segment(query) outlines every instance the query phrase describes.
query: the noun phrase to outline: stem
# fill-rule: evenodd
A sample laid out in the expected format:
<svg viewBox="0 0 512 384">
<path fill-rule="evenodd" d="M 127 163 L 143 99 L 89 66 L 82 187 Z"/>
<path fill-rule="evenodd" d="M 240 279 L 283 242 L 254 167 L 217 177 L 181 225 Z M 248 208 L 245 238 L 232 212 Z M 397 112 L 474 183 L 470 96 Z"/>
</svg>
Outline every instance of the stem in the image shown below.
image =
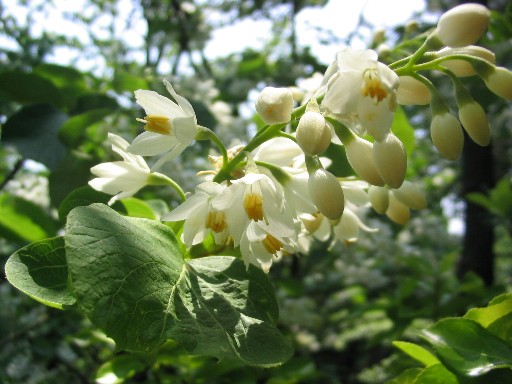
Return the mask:
<svg viewBox="0 0 512 384">
<path fill-rule="evenodd" d="M 213 131 L 208 128 L 202 126 L 198 126 L 198 132 L 196 136 L 196 140 L 209 140 L 211 141 L 217 146 L 221 153 L 223 158 L 223 162 L 224 164 L 228 163 L 228 156 L 226 148 L 218 137 Z"/>
<path fill-rule="evenodd" d="M 331 116 L 326 116 L 325 118 L 327 122 L 328 122 L 333 126 L 335 133 L 342 142 L 344 146 L 345 145 L 346 145 L 353 141 L 355 136 L 354 135 L 350 129 L 336 119 Z"/>
<path fill-rule="evenodd" d="M 15 176 L 21 169 L 25 160 L 24 158 L 20 158 L 22 159 L 18 159 L 14 165 L 13 169 L 6 175 L 4 179 L 0 184 L 0 191 L 3 190 L 10 180 L 12 180 Z"/>
<path fill-rule="evenodd" d="M 172 187 L 178 194 L 182 201 L 186 201 L 186 196 L 184 192 L 178 184 L 173 180 L 167 176 L 157 172 L 153 172 L 155 173 L 151 173 L 148 183 L 150 185 L 168 185 Z"/>
</svg>

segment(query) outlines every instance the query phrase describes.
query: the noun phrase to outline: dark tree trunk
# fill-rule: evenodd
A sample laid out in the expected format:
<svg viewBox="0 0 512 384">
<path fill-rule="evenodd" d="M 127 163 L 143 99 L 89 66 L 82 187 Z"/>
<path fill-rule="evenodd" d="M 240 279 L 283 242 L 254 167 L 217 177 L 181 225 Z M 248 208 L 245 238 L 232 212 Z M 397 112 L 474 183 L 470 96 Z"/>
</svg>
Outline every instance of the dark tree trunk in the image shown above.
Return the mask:
<svg viewBox="0 0 512 384">
<path fill-rule="evenodd" d="M 494 280 L 494 261 L 495 257 L 493 249 L 494 243 L 494 227 L 491 214 L 486 209 L 467 200 L 466 195 L 473 192 L 486 193 L 495 186 L 494 167 L 492 146 L 482 147 L 471 141 L 466 134 L 462 159 L 461 190 L 462 197 L 465 203 L 465 230 L 462 253 L 457 266 L 457 274 L 460 279 L 467 273 L 471 271 L 479 275 L 487 286 L 492 285 Z M 458 3 L 475 2 L 487 6 L 488 0 L 465 1 L 463 0 Z"/>
</svg>

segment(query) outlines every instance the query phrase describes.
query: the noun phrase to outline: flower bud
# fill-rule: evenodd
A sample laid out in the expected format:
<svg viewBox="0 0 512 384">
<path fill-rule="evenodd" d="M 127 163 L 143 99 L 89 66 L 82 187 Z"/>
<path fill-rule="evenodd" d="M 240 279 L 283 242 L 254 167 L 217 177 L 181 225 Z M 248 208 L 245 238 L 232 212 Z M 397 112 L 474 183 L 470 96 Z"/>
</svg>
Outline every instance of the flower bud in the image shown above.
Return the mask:
<svg viewBox="0 0 512 384">
<path fill-rule="evenodd" d="M 380 142 L 374 142 L 373 147 L 373 157 L 376 168 L 379 174 L 386 184 L 392 188 L 399 188 L 402 184 L 404 180 L 407 166 L 407 156 L 402 142 L 393 134 L 389 133 L 384 141 Z"/>
<path fill-rule="evenodd" d="M 324 117 L 319 112 L 308 111 L 300 118 L 296 133 L 297 142 L 305 154 L 312 156 L 323 153 L 329 145 L 331 141 L 331 131 L 327 125 Z"/>
<path fill-rule="evenodd" d="M 265 123 L 268 124 L 273 124 L 286 123 L 290 121 L 293 104 L 293 93 L 287 88 L 282 88 L 266 87 L 261 92 L 256 102 L 256 109 Z"/>
<path fill-rule="evenodd" d="M 437 52 L 437 57 L 444 57 L 452 55 L 470 55 L 485 60 L 491 64 L 495 64 L 495 54 L 491 51 L 482 47 L 470 45 L 472 46 L 468 46 L 459 48 L 454 48 L 446 47 Z M 448 59 L 442 62 L 442 65 L 454 73 L 458 77 L 466 77 L 475 75 L 476 71 L 470 61 L 461 59 Z"/>
<path fill-rule="evenodd" d="M 368 196 L 371 204 L 375 211 L 380 214 L 384 214 L 388 208 L 389 202 L 389 193 L 387 187 L 371 186 L 368 190 Z"/>
<path fill-rule="evenodd" d="M 449 160 L 455 160 L 459 158 L 462 152 L 464 138 L 462 129 L 458 120 L 454 116 L 447 112 L 446 113 L 434 115 L 431 124 L 430 130 L 433 143 L 442 156 Z"/>
<path fill-rule="evenodd" d="M 484 33 L 489 23 L 490 15 L 490 11 L 483 5 L 471 3 L 472 4 L 463 4 L 455 7 L 446 12 L 441 16 L 437 25 L 437 35 L 443 44 L 452 47 L 463 47 L 475 43 Z"/>
<path fill-rule="evenodd" d="M 512 72 L 504 67 L 496 67 L 485 76 L 483 76 L 485 83 L 489 90 L 490 90 L 498 96 L 504 99 L 508 100 L 512 100 Z"/>
<path fill-rule="evenodd" d="M 431 95 L 429 90 L 427 86 L 420 81 L 410 76 L 399 76 L 399 85 L 397 91 L 397 100 L 398 104 L 403 105 L 425 105 L 430 103 L 431 99 Z"/>
<path fill-rule="evenodd" d="M 348 162 L 356 173 L 363 179 L 372 185 L 383 186 L 385 183 L 377 170 L 374 160 L 373 153 L 373 144 L 355 135 L 353 139 L 345 143 L 345 148 Z"/>
<path fill-rule="evenodd" d="M 320 168 L 310 174 L 308 184 L 309 192 L 313 202 L 322 214 L 329 219 L 336 220 L 342 216 L 344 208 L 344 197 L 342 187 L 334 175 L 322 168 Z"/>
<path fill-rule="evenodd" d="M 459 108 L 459 119 L 467 133 L 474 142 L 481 146 L 486 146 L 490 143 L 491 137 L 491 133 L 486 114 L 481 105 L 476 102 L 471 102 L 463 105 Z"/>
<path fill-rule="evenodd" d="M 405 181 L 399 189 L 393 190 L 393 194 L 399 201 L 410 209 L 419 210 L 426 208 L 427 204 L 425 196 L 422 192 L 417 185 L 409 181 Z"/>
<path fill-rule="evenodd" d="M 394 222 L 401 225 L 405 225 L 409 221 L 410 217 L 410 212 L 409 208 L 398 200 L 394 195 L 394 191 L 390 191 L 389 196 L 389 205 L 386 214 L 390 220 L 391 219 Z"/>
</svg>

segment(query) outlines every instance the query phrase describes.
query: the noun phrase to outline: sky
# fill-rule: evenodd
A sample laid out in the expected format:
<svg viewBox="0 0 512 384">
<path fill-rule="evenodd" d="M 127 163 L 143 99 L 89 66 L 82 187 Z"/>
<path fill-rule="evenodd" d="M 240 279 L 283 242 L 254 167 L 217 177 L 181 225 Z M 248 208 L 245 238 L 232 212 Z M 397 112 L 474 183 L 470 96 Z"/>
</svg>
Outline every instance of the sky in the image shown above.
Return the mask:
<svg viewBox="0 0 512 384">
<path fill-rule="evenodd" d="M 296 17 L 298 44 L 311 46 L 313 54 L 326 64 L 330 62 L 340 47 L 318 44 L 319 36 L 318 27 L 327 30 L 333 35 L 342 38 L 354 30 L 362 13 L 367 21 L 380 29 L 406 23 L 425 8 L 425 0 L 329 0 L 325 7 L 305 8 Z M 271 35 L 271 22 L 257 21 L 245 18 L 229 26 L 215 30 L 211 41 L 206 45 L 205 53 L 207 57 L 213 58 L 239 51 L 247 47 L 262 48 Z M 36 35 L 44 31 L 60 33 L 63 31 L 85 43 L 90 40 L 84 28 L 80 28 L 80 24 L 68 20 L 63 16 L 71 11 L 79 12 L 86 16 L 92 12 L 85 5 L 85 0 L 54 0 L 58 12 L 50 12 L 38 15 L 31 27 Z M 131 24 L 129 28 L 119 22 L 114 26 L 117 36 L 136 46 L 142 46 L 146 25 L 139 9 L 133 6 L 139 1 L 129 0 L 121 0 L 119 10 L 122 20 L 130 20 Z M 73 51 L 67 48 L 57 48 L 49 61 L 58 64 L 69 65 L 72 59 L 78 60 L 77 65 L 83 70 L 101 71 L 103 65 L 93 57 L 81 57 L 79 51 Z M 23 7 L 16 6 L 17 0 L 3 0 L 4 7 L 19 20 L 24 20 L 26 16 Z M 108 36 L 106 31 L 110 24 L 110 18 L 106 15 L 96 21 L 94 30 L 97 37 Z M 369 32 L 366 41 L 355 39 L 352 48 L 361 49 L 366 47 L 370 39 Z M 0 38 L 0 47 L 13 47 L 13 41 Z M 44 2 L 44 0 L 33 0 L 29 3 L 36 5 Z M 208 13 L 207 17 L 215 18 L 219 15 Z M 166 68 L 161 68 L 164 73 Z"/>
</svg>

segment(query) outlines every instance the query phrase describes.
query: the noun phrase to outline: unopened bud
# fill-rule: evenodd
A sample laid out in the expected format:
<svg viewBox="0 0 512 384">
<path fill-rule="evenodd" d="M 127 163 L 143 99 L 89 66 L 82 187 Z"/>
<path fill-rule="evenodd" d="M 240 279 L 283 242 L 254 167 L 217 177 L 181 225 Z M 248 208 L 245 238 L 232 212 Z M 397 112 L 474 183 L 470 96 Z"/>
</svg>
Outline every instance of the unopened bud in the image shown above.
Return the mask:
<svg viewBox="0 0 512 384">
<path fill-rule="evenodd" d="M 410 217 L 410 211 L 408 207 L 402 203 L 395 197 L 394 192 L 390 191 L 389 196 L 389 205 L 386 214 L 390 220 L 391 219 L 394 222 L 401 225 L 405 225 L 409 221 Z"/>
<path fill-rule="evenodd" d="M 439 57 L 446 57 L 452 55 L 467 55 L 482 59 L 491 64 L 495 64 L 495 54 L 491 51 L 483 47 L 470 45 L 465 47 L 457 48 L 446 47 L 435 53 Z M 466 77 L 475 75 L 477 73 L 474 68 L 470 60 L 458 59 L 448 59 L 442 62 L 442 65 L 454 73 L 458 77 Z"/>
<path fill-rule="evenodd" d="M 327 125 L 324 117 L 320 113 L 316 112 L 308 111 L 300 118 L 296 133 L 297 142 L 305 154 L 312 156 L 313 155 L 317 155 L 323 153 L 327 148 L 331 141 L 331 131 Z"/>
<path fill-rule="evenodd" d="M 488 72 L 483 78 L 488 89 L 500 97 L 507 100 L 512 100 L 512 72 L 506 68 L 502 67 L 495 67 L 492 71 Z"/>
<path fill-rule="evenodd" d="M 399 76 L 399 85 L 397 91 L 397 100 L 398 104 L 405 105 L 422 105 L 429 104 L 431 100 L 431 94 L 427 86 L 420 81 L 410 76 Z"/>
<path fill-rule="evenodd" d="M 374 142 L 373 147 L 373 157 L 377 171 L 386 184 L 392 188 L 399 188 L 402 184 L 404 180 L 407 167 L 407 156 L 403 144 L 395 135 L 390 132 L 387 136 L 386 139 L 380 142 Z"/>
<path fill-rule="evenodd" d="M 308 184 L 309 192 L 313 202 L 322 214 L 329 219 L 336 220 L 342 216 L 344 208 L 344 196 L 342 188 L 339 182 L 334 175 L 322 168 L 320 168 L 311 173 L 309 177 Z"/>
<path fill-rule="evenodd" d="M 273 124 L 286 123 L 290 121 L 294 101 L 293 98 L 293 93 L 287 88 L 282 88 L 266 87 L 261 92 L 256 102 L 256 110 L 266 124 Z"/>
<path fill-rule="evenodd" d="M 370 186 L 368 190 L 368 196 L 371 204 L 373 208 L 376 212 L 380 214 L 384 214 L 388 208 L 389 202 L 389 190 L 385 187 L 374 186 Z"/>
<path fill-rule="evenodd" d="M 462 129 L 460 123 L 454 116 L 447 112 L 446 113 L 434 115 L 431 124 L 430 130 L 433 143 L 442 156 L 449 160 L 455 160 L 459 158 L 462 152 L 464 138 Z"/>
<path fill-rule="evenodd" d="M 355 135 L 353 139 L 345 144 L 347 159 L 354 171 L 363 179 L 372 185 L 383 186 L 385 183 L 378 171 L 375 164 L 373 154 L 373 144 Z"/>
<path fill-rule="evenodd" d="M 472 4 L 463 4 L 455 7 L 446 12 L 441 16 L 437 25 L 437 35 L 443 44 L 452 47 L 463 47 L 475 43 L 483 34 L 488 27 L 490 16 L 490 11 L 483 5 L 471 3 Z"/>
<path fill-rule="evenodd" d="M 409 209 L 420 210 L 426 208 L 427 204 L 425 196 L 422 192 L 417 185 L 409 181 L 405 181 L 399 189 L 393 190 L 394 195 L 402 204 L 406 205 Z"/>
<path fill-rule="evenodd" d="M 467 133 L 474 142 L 481 146 L 486 146 L 490 143 L 491 137 L 491 132 L 486 114 L 481 105 L 476 102 L 471 102 L 463 105 L 459 108 L 459 119 Z"/>
</svg>

